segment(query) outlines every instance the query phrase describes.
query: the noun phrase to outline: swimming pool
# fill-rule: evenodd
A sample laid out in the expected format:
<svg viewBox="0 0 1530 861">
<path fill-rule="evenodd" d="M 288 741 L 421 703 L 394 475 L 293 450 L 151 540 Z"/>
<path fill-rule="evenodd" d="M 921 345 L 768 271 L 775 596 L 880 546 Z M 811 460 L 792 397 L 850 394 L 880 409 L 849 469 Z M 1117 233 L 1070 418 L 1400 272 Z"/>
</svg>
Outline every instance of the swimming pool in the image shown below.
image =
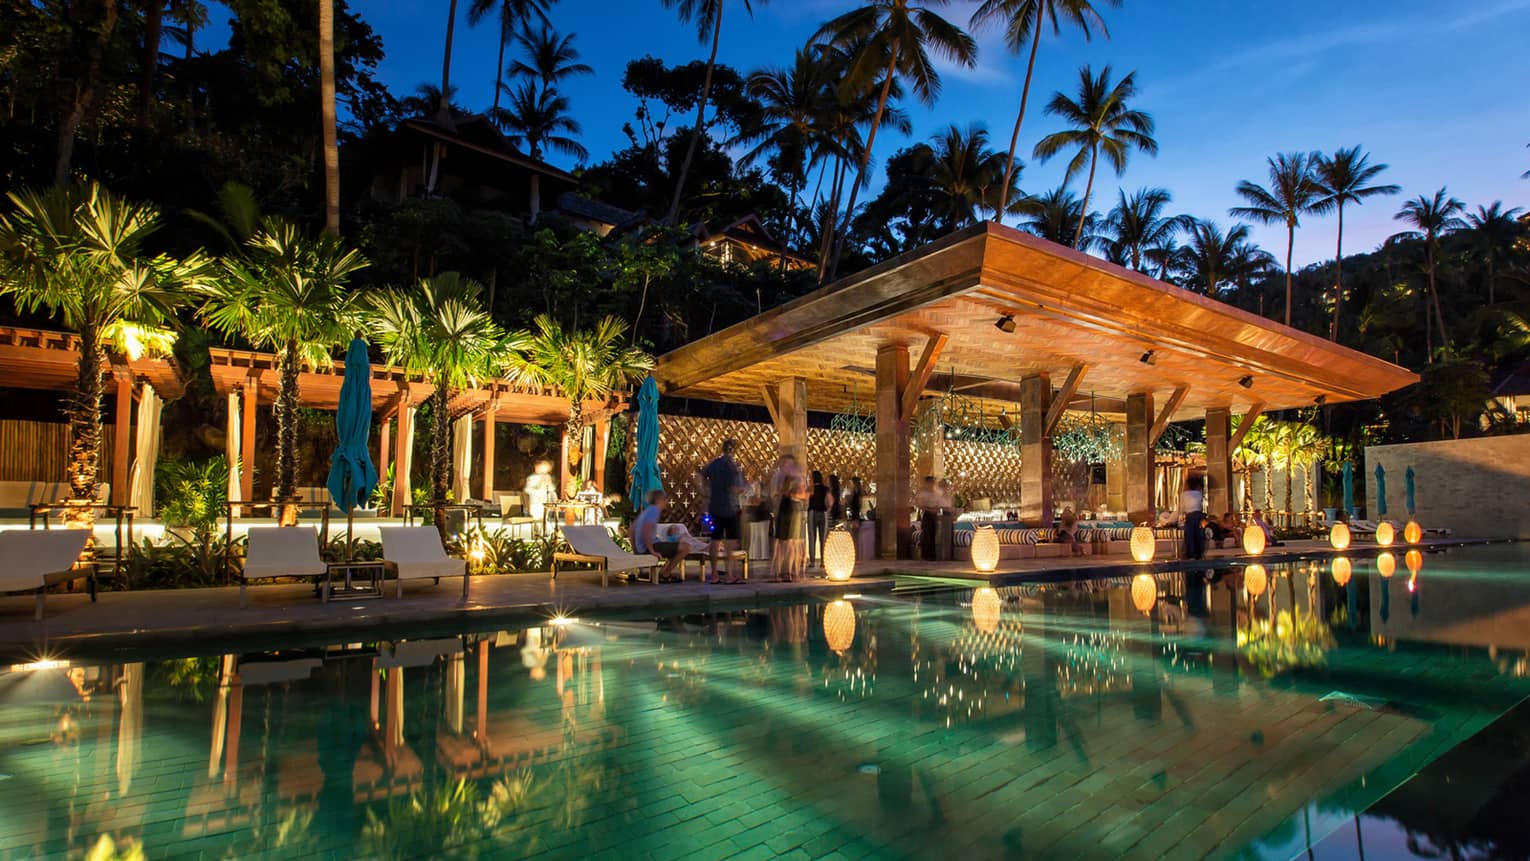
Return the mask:
<svg viewBox="0 0 1530 861">
<path fill-rule="evenodd" d="M 1378 803 L 1396 788 L 1428 799 L 1438 763 L 1515 707 L 1530 690 L 1530 552 L 1506 544 L 1425 555 L 1416 574 L 1399 552 L 1391 578 L 1357 555 L 1347 573 L 1325 560 L 1266 566 L 1262 580 L 1239 569 L 973 590 L 908 578 L 896 592 L 717 615 L 618 620 L 561 617 L 530 628 L 335 644 L 313 649 L 171 657 L 125 654 L 105 663 L 48 656 L 0 674 L 0 859 L 79 858 L 109 837 L 122 858 L 137 845 L 147 858 L 673 858 L 1218 857 L 1346 857 L 1363 822 L 1395 816 Z"/>
</svg>

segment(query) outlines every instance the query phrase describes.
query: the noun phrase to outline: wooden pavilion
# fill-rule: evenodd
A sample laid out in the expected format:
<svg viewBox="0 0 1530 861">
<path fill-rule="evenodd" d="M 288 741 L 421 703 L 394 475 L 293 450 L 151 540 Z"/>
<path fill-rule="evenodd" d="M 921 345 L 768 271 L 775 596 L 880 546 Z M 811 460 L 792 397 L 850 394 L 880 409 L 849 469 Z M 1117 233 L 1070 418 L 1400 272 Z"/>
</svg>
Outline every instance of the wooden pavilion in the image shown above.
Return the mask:
<svg viewBox="0 0 1530 861">
<path fill-rule="evenodd" d="M 1134 523 L 1153 520 L 1154 445 L 1171 421 L 1207 420 L 1208 511 L 1232 510 L 1232 456 L 1253 419 L 1267 410 L 1371 399 L 1418 381 L 1404 368 L 1002 225 L 983 223 L 863 271 L 660 357 L 654 374 L 666 395 L 761 405 L 770 411 L 783 451 L 801 455 L 809 411 L 843 411 L 856 391 L 874 390 L 876 421 L 876 475 L 879 511 L 899 513 L 878 519 L 877 547 L 885 559 L 908 554 L 911 481 L 910 426 L 923 399 L 953 390 L 994 405 L 1018 406 L 1022 465 L 1022 520 L 1052 523 L 1051 436 L 1067 410 L 1095 408 L 1125 425 L 1125 508 Z M 1245 417 L 1235 433 L 1230 418 L 1237 412 Z"/>
</svg>

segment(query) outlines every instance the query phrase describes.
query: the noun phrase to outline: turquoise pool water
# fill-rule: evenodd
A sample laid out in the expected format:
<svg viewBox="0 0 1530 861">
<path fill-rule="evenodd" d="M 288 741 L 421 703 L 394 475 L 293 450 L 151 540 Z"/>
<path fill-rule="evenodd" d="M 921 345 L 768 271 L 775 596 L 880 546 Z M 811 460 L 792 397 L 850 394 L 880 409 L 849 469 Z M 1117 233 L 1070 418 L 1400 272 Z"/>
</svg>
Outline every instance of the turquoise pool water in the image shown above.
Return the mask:
<svg viewBox="0 0 1530 861">
<path fill-rule="evenodd" d="M 1253 858 L 1348 857 L 1367 826 L 1411 834 L 1401 797 L 1445 795 L 1487 765 L 1449 765 L 1477 746 L 1510 786 L 1523 756 L 1484 730 L 1530 694 L 1530 553 L 1512 545 L 1429 554 L 1414 575 L 1400 553 L 1390 579 L 1358 555 L 1343 586 L 1327 561 L 1266 567 L 1264 582 L 1239 570 L 975 590 L 909 579 L 898 592 L 716 615 L 631 620 L 557 619 L 537 627 L 349 643 L 305 650 L 143 657 L 0 668 L 0 859 L 79 859 L 111 839 L 119 857 L 170 858 Z M 1405 857 L 1407 841 L 1374 836 L 1372 857 Z M 1496 788 L 1461 817 L 1478 814 L 1500 795 Z"/>
</svg>

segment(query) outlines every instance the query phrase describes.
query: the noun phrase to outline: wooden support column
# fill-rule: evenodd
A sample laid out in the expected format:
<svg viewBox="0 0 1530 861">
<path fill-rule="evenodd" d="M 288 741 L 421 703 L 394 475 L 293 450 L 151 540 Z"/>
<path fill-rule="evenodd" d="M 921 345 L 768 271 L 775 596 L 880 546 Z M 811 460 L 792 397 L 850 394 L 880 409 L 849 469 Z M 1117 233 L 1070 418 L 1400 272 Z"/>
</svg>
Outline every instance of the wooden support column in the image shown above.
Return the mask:
<svg viewBox="0 0 1530 861">
<path fill-rule="evenodd" d="M 1125 499 L 1125 478 L 1124 459 L 1120 454 L 1106 462 L 1106 504 L 1108 509 L 1113 512 L 1120 512 L 1126 510 Z"/>
<path fill-rule="evenodd" d="M 780 380 L 774 388 L 765 385 L 763 392 L 765 403 L 778 437 L 778 453 L 783 456 L 789 454 L 795 457 L 799 463 L 805 465 L 806 459 L 807 400 L 805 380 L 800 377 Z"/>
<path fill-rule="evenodd" d="M 910 423 L 903 411 L 904 397 L 909 385 L 910 370 L 908 348 L 902 345 L 884 345 L 878 349 L 876 364 L 876 519 L 878 557 L 888 559 L 909 558 L 912 546 L 910 479 Z"/>
<path fill-rule="evenodd" d="M 395 472 L 392 499 L 391 513 L 395 516 L 403 516 L 405 506 L 411 504 L 412 489 L 409 475 L 412 465 L 412 447 L 414 435 L 414 425 L 415 409 L 407 388 L 401 388 L 394 446 Z"/>
<path fill-rule="evenodd" d="M 129 495 L 128 481 L 131 447 L 134 379 L 130 370 L 113 368 L 113 376 L 116 382 L 116 398 L 113 445 L 113 459 L 109 500 L 112 505 L 126 505 Z"/>
<path fill-rule="evenodd" d="M 241 435 L 241 501 L 249 502 L 254 500 L 253 478 L 255 469 L 256 427 L 256 412 L 259 401 L 259 372 L 253 372 L 246 376 L 242 391 L 243 409 Z"/>
<path fill-rule="evenodd" d="M 592 476 L 597 488 L 604 494 L 605 490 L 605 477 L 608 454 L 611 417 L 606 417 L 597 421 L 594 427 L 594 442 L 592 462 Z"/>
<path fill-rule="evenodd" d="M 492 505 L 495 503 L 496 430 L 497 426 L 498 398 L 497 392 L 492 395 L 483 415 L 482 478 L 481 488 L 482 494 L 481 498 Z"/>
<path fill-rule="evenodd" d="M 1206 452 L 1207 468 L 1206 497 L 1206 514 L 1211 517 L 1220 517 L 1236 508 L 1233 490 L 1232 450 L 1229 445 L 1231 430 L 1231 412 L 1229 408 L 1210 408 L 1206 414 Z"/>
<path fill-rule="evenodd" d="M 377 463 L 377 470 L 380 480 L 385 479 L 389 467 L 391 452 L 391 416 L 385 414 L 380 423 L 378 435 L 378 443 L 379 455 Z"/>
<path fill-rule="evenodd" d="M 1154 444 L 1151 434 L 1154 417 L 1153 395 L 1149 393 L 1128 395 L 1126 402 L 1126 427 L 1124 459 L 1125 467 L 1125 504 L 1129 519 L 1136 524 L 1155 525 L 1156 517 L 1153 494 L 1155 460 L 1154 455 Z"/>
<path fill-rule="evenodd" d="M 1020 383 L 1021 475 L 1020 518 L 1028 525 L 1050 528 L 1054 519 L 1052 484 L 1052 457 L 1051 442 L 1046 430 L 1052 395 L 1050 375 L 1043 373 L 1023 377 Z"/>
</svg>

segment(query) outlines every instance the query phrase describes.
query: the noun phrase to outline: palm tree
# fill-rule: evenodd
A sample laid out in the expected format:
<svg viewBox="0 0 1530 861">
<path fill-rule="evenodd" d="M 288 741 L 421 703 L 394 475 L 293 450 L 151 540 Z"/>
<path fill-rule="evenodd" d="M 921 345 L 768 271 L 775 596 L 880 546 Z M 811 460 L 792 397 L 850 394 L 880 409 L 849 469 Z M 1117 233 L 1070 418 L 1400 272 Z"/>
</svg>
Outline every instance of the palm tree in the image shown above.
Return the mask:
<svg viewBox="0 0 1530 861">
<path fill-rule="evenodd" d="M 698 101 L 696 122 L 686 149 L 686 153 L 676 177 L 676 184 L 666 222 L 672 225 L 676 223 L 686 179 L 699 142 L 705 131 L 705 113 L 711 89 L 713 73 L 719 48 L 724 0 L 663 0 L 665 8 L 676 8 L 682 21 L 696 24 L 699 42 L 704 43 L 710 38 L 711 48 Z M 752 17 L 752 0 L 742 0 L 744 11 Z"/>
<path fill-rule="evenodd" d="M 1338 328 L 1344 297 L 1342 278 L 1342 248 L 1345 202 L 1360 205 L 1368 197 L 1396 194 L 1401 188 L 1394 184 L 1367 185 L 1388 167 L 1384 164 L 1370 165 L 1368 154 L 1362 153 L 1359 145 L 1346 149 L 1338 149 L 1332 157 L 1319 154 L 1315 157 L 1314 169 L 1321 196 L 1312 209 L 1317 212 L 1336 211 L 1338 219 L 1335 264 L 1335 303 L 1330 329 L 1330 340 L 1337 340 Z"/>
<path fill-rule="evenodd" d="M 539 30 L 534 32 L 527 26 L 515 35 L 515 40 L 523 55 L 523 59 L 514 60 L 507 69 L 513 78 L 537 81 L 545 88 L 556 87 L 568 78 L 578 75 L 594 75 L 593 68 L 579 61 L 580 53 L 573 45 L 574 35 L 561 36 L 545 23 Z"/>
<path fill-rule="evenodd" d="M 1262 224 L 1284 224 L 1288 232 L 1288 245 L 1285 267 L 1285 325 L 1290 326 L 1292 322 L 1293 289 L 1292 257 L 1294 246 L 1294 232 L 1302 215 L 1311 212 L 1322 196 L 1322 191 L 1314 175 L 1314 165 L 1319 156 L 1308 153 L 1283 153 L 1267 160 L 1270 182 L 1268 189 L 1246 180 L 1239 182 L 1235 190 L 1249 205 L 1230 208 L 1229 215 L 1249 218 Z"/>
<path fill-rule="evenodd" d="M 580 444 L 586 423 L 584 402 L 603 400 L 636 382 L 653 367 L 652 357 L 624 342 L 625 321 L 612 316 L 603 317 L 592 330 L 567 330 L 548 314 L 536 316 L 528 342 L 511 356 L 507 377 L 530 385 L 555 388 L 570 401 L 570 412 L 564 429 L 570 442 L 571 459 Z"/>
<path fill-rule="evenodd" d="M 1081 234 L 1092 233 L 1092 224 L 1097 218 L 1085 212 L 1081 201 L 1063 185 L 1042 195 L 1024 197 L 1017 203 L 1018 212 L 1023 216 L 1020 227 L 1030 233 L 1061 245 L 1073 246 L 1083 244 L 1080 240 Z"/>
<path fill-rule="evenodd" d="M 449 403 L 456 391 L 482 380 L 493 379 L 502 371 L 509 351 L 526 346 L 524 335 L 506 335 L 483 307 L 481 285 L 452 271 L 421 279 L 413 289 L 391 288 L 369 296 L 369 327 L 388 360 L 407 369 L 427 374 L 435 387 L 429 400 L 432 423 L 430 442 L 429 475 L 433 503 L 444 505 L 451 482 L 449 448 Z M 437 508 L 437 527 L 444 527 L 444 511 Z"/>
<path fill-rule="evenodd" d="M 42 193 L 23 191 L 8 194 L 13 212 L 0 217 L 0 296 L 8 296 L 22 312 L 48 311 L 79 336 L 80 347 L 76 385 L 65 406 L 71 441 L 68 473 L 71 500 L 94 500 L 100 466 L 102 374 L 105 349 L 140 328 L 173 324 L 175 309 L 185 301 L 185 292 L 207 274 L 210 263 L 198 252 L 181 259 L 146 252 L 145 243 L 160 225 L 160 213 L 153 205 L 128 203 L 92 181 L 85 184 L 53 187 Z M 83 509 L 75 519 L 90 520 L 90 512 Z"/>
<path fill-rule="evenodd" d="M 1525 210 L 1518 208 L 1502 209 L 1502 201 L 1495 201 L 1489 206 L 1478 206 L 1477 212 L 1466 215 L 1465 222 L 1471 234 L 1474 255 L 1485 263 L 1486 269 L 1489 305 L 1496 303 L 1496 265 L 1512 252 L 1516 243 L 1526 236 L 1526 230 L 1520 219 Z"/>
<path fill-rule="evenodd" d="M 1431 197 L 1421 196 L 1405 203 L 1393 218 L 1410 225 L 1413 229 L 1396 235 L 1401 238 L 1421 239 L 1425 245 L 1426 259 L 1425 268 L 1430 298 L 1443 347 L 1448 354 L 1451 348 L 1436 285 L 1437 258 L 1440 236 L 1447 232 L 1465 227 L 1466 222 L 1460 217 L 1465 208 L 1461 201 L 1448 195 L 1446 188 L 1442 187 Z M 1432 352 L 1429 361 L 1433 361 Z"/>
<path fill-rule="evenodd" d="M 534 19 L 540 21 L 544 27 L 548 24 L 547 13 L 554 0 L 472 0 L 468 12 L 469 26 L 477 26 L 497 9 L 499 26 L 497 59 L 493 101 L 491 115 L 499 108 L 505 69 L 505 52 L 507 44 L 518 29 L 527 25 Z"/>
<path fill-rule="evenodd" d="M 321 87 L 321 118 L 325 180 L 325 230 L 333 235 L 339 235 L 339 177 L 336 123 L 333 17 L 334 7 L 333 0 L 319 0 L 318 7 L 319 36 L 318 40 Z"/>
<path fill-rule="evenodd" d="M 981 126 L 969 125 L 965 130 L 953 124 L 935 137 L 926 182 L 935 199 L 941 227 L 947 230 L 966 226 L 980 219 L 984 210 L 997 209 L 999 200 L 1005 198 L 1001 186 L 1005 173 L 1003 160 L 999 152 L 989 149 L 987 133 Z"/>
<path fill-rule="evenodd" d="M 799 205 L 813 165 L 841 156 L 843 152 L 829 125 L 837 105 L 828 65 L 821 61 L 821 53 L 804 48 L 796 50 L 790 67 L 769 67 L 755 71 L 747 79 L 747 92 L 761 105 L 761 120 L 757 126 L 746 130 L 732 144 L 754 144 L 740 159 L 741 164 L 748 165 L 763 157 L 767 151 L 774 151 L 772 166 Z"/>
<path fill-rule="evenodd" d="M 168 11 L 171 18 L 180 24 L 165 28 L 172 40 L 182 45 L 184 50 L 183 62 L 188 64 L 195 55 L 195 31 L 208 22 L 207 8 L 198 0 L 171 0 Z M 196 85 L 187 74 L 186 89 L 186 119 L 188 131 L 195 131 L 195 98 Z"/>
<path fill-rule="evenodd" d="M 443 70 L 441 83 L 439 91 L 445 95 L 454 91 L 450 81 L 451 64 L 456 16 L 458 4 L 458 0 L 449 0 L 448 4 L 449 8 L 443 55 Z M 450 108 L 449 100 L 443 98 L 437 106 L 436 121 L 442 125 L 450 127 L 454 125 L 454 121 Z"/>
<path fill-rule="evenodd" d="M 1113 86 L 1110 81 L 1111 67 L 1106 65 L 1097 77 L 1093 75 L 1090 67 L 1086 65 L 1080 71 L 1078 99 L 1071 99 L 1060 92 L 1055 92 L 1045 111 L 1068 122 L 1071 128 L 1046 136 L 1035 146 L 1034 156 L 1045 161 L 1068 147 L 1078 150 L 1066 169 L 1064 183 L 1068 182 L 1088 163 L 1089 174 L 1082 202 L 1083 211 L 1087 212 L 1098 160 L 1102 152 L 1119 177 L 1124 171 L 1129 150 L 1134 149 L 1156 156 L 1157 144 L 1153 137 L 1154 122 L 1148 113 L 1130 108 L 1127 103 L 1136 93 L 1134 71 Z M 1075 236 L 1075 247 L 1085 234 L 1082 214 Z"/>
<path fill-rule="evenodd" d="M 1106 217 L 1104 226 L 1115 254 L 1137 271 L 1146 271 L 1143 265 L 1150 249 L 1171 244 L 1182 226 L 1183 219 L 1175 216 L 1165 216 L 1164 212 L 1172 198 L 1167 190 L 1160 188 L 1143 188 L 1128 197 L 1123 189 L 1118 191 L 1118 202 Z"/>
<path fill-rule="evenodd" d="M 1091 27 L 1096 27 L 1108 38 L 1108 31 L 1102 18 L 1090 0 L 985 0 L 969 19 L 969 26 L 974 32 L 991 23 L 1000 23 L 1005 29 L 1005 44 L 1012 53 L 1018 55 L 1027 39 L 1031 42 L 1019 109 L 1012 134 L 1004 170 L 1003 185 L 994 220 L 1000 220 L 1008 202 L 1009 183 L 1015 182 L 1015 154 L 1027 104 L 1043 23 L 1049 19 L 1054 35 L 1060 35 L 1059 15 L 1079 28 L 1088 42 L 1092 38 Z M 1102 4 L 1119 7 L 1122 0 L 1101 0 Z"/>
<path fill-rule="evenodd" d="M 568 114 L 569 100 L 551 87 L 540 87 L 534 82 L 528 81 L 509 91 L 509 106 L 500 110 L 492 117 L 514 145 L 526 147 L 531 157 L 540 160 L 546 148 L 583 160 L 588 157 L 588 150 L 571 136 L 581 133 L 580 124 Z M 538 175 L 533 171 L 530 183 L 530 220 L 535 222 L 540 210 L 540 192 Z"/>
<path fill-rule="evenodd" d="M 1250 232 L 1247 225 L 1236 224 L 1224 234 L 1216 224 L 1209 220 L 1192 220 L 1189 226 L 1186 244 L 1181 253 L 1181 263 L 1187 271 L 1192 289 L 1196 288 L 1208 295 L 1214 296 L 1268 265 L 1270 258 L 1268 253 L 1253 247 L 1249 241 Z"/>
<path fill-rule="evenodd" d="M 198 314 L 210 328 L 278 353 L 279 387 L 275 412 L 278 425 L 274 499 L 285 500 L 294 495 L 298 413 L 298 379 L 302 366 L 321 367 L 330 363 L 332 350 L 346 343 L 354 334 L 361 317 L 356 295 L 348 289 L 350 276 L 368 264 L 358 251 L 345 247 L 336 235 L 325 233 L 315 238 L 306 238 L 294 224 L 268 218 L 246 244 L 244 256 L 224 258 L 224 277 L 202 284 L 203 304 Z"/>
<path fill-rule="evenodd" d="M 880 75 L 880 90 L 859 163 L 856 179 L 851 188 L 841 233 L 848 231 L 860 187 L 865 183 L 877 132 L 882 122 L 895 78 L 906 78 L 920 101 L 931 106 L 940 92 L 940 77 L 930 53 L 965 67 L 975 66 L 977 47 L 971 36 L 936 13 L 933 8 L 945 5 L 946 0 L 926 0 L 922 6 L 915 0 L 870 0 L 865 5 L 845 13 L 822 25 L 816 37 L 840 43 L 858 43 L 858 50 L 841 85 L 841 95 L 847 98 L 866 91 L 866 87 Z M 821 278 L 832 278 L 845 242 L 841 234 Z"/>
</svg>

